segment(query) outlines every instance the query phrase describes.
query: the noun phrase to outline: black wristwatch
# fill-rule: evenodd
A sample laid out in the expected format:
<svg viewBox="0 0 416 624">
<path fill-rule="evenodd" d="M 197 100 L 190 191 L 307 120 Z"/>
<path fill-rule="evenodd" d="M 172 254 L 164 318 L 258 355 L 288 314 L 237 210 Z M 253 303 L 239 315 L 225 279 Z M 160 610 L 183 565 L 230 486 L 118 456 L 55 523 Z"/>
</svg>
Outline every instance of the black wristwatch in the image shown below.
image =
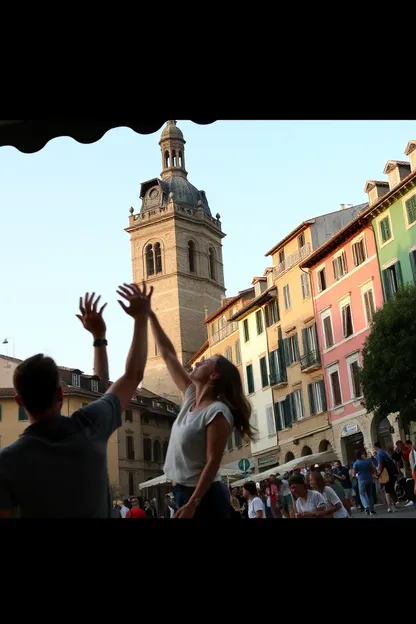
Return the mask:
<svg viewBox="0 0 416 624">
<path fill-rule="evenodd" d="M 94 340 L 93 346 L 96 347 L 107 346 L 108 344 L 107 340 L 104 338 L 98 338 Z"/>
</svg>

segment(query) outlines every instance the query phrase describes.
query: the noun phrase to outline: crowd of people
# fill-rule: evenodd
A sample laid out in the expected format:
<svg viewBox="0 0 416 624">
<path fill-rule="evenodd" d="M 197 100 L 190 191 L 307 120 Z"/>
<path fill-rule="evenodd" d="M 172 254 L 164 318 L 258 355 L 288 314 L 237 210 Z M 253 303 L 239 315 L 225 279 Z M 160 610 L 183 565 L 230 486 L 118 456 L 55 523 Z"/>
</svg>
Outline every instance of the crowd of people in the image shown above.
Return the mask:
<svg viewBox="0 0 416 624">
<path fill-rule="evenodd" d="M 109 382 L 106 330 L 100 298 L 88 293 L 80 299 L 78 319 L 93 338 L 94 372 L 109 389 L 104 395 L 68 417 L 62 416 L 63 390 L 57 365 L 52 358 L 39 354 L 25 360 L 16 367 L 13 377 L 16 401 L 26 412 L 30 423 L 18 440 L 0 451 L 0 518 L 135 518 L 192 518 L 204 520 L 236 518 L 349 517 L 354 504 L 372 515 L 377 497 L 385 498 L 389 511 L 394 511 L 399 496 L 406 497 L 406 504 L 414 504 L 415 452 L 410 441 L 398 443 L 391 453 L 382 450 L 378 442 L 375 446 L 376 456 L 358 455 L 353 467 L 343 467 L 339 461 L 327 466 L 315 466 L 272 477 L 264 483 L 247 482 L 241 490 L 228 491 L 221 478 L 220 465 L 230 436 L 234 430 L 244 439 L 253 440 L 256 434 L 250 422 L 251 405 L 245 395 L 239 371 L 235 365 L 222 356 L 216 355 L 196 364 L 191 373 L 182 365 L 169 338 L 161 326 L 151 304 L 152 291 L 144 282 L 141 288 L 136 284 L 124 284 L 117 289 L 120 307 L 134 320 L 132 342 L 127 356 L 124 374 L 113 383 Z M 148 330 L 150 326 L 158 352 L 173 380 L 184 397 L 181 409 L 173 424 L 164 469 L 167 480 L 172 483 L 173 496 L 165 499 L 164 511 L 158 514 L 155 504 L 140 497 L 111 503 L 107 458 L 108 439 L 121 426 L 123 413 L 143 380 L 148 351 Z"/>
<path fill-rule="evenodd" d="M 230 500 L 233 519 L 279 518 L 306 518 L 319 517 L 340 519 L 351 517 L 353 509 L 363 512 L 370 517 L 376 515 L 375 507 L 377 503 L 385 505 L 388 512 L 393 513 L 401 502 L 405 506 L 416 506 L 416 452 L 410 439 L 405 442 L 398 441 L 394 449 L 383 450 L 378 440 L 374 445 L 374 454 L 357 451 L 356 460 L 351 466 L 343 466 L 339 460 L 321 466 L 317 465 L 295 469 L 282 475 L 278 473 L 261 482 L 247 481 L 242 488 L 230 488 Z"/>
</svg>

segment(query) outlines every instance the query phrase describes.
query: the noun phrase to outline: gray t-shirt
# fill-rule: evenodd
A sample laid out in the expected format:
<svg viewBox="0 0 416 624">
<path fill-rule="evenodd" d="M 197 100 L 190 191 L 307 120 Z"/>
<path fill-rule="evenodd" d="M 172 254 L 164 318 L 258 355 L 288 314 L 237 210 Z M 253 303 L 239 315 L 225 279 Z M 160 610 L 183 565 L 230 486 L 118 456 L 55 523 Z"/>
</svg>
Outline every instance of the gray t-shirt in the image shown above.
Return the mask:
<svg viewBox="0 0 416 624">
<path fill-rule="evenodd" d="M 58 416 L 33 424 L 26 428 L 18 440 L 0 452 L 0 509 L 18 508 L 20 517 L 27 518 L 109 518 L 111 514 L 111 504 L 107 460 L 107 445 L 109 437 L 121 424 L 121 411 L 119 399 L 113 394 L 106 394 L 101 398 L 75 412 L 71 417 Z"/>
<path fill-rule="evenodd" d="M 170 438 L 164 469 L 165 475 L 169 480 L 184 486 L 195 487 L 206 464 L 207 437 L 206 428 L 213 420 L 218 413 L 222 413 L 232 428 L 234 424 L 234 420 L 230 410 L 224 403 L 217 401 L 208 406 L 191 412 L 195 404 L 196 392 L 195 387 L 192 383 L 186 390 L 183 405 L 173 425 Z M 220 481 L 222 476 L 218 473 L 213 481 Z"/>
</svg>

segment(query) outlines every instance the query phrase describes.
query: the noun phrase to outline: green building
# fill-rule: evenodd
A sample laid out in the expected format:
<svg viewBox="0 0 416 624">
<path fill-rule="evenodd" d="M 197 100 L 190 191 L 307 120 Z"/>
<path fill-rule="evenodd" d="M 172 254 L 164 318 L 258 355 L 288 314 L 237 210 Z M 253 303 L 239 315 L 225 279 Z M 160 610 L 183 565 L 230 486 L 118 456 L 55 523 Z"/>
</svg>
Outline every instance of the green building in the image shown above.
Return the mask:
<svg viewBox="0 0 416 624">
<path fill-rule="evenodd" d="M 365 215 L 371 222 L 375 237 L 385 300 L 394 295 L 397 290 L 402 284 L 416 282 L 416 140 L 408 143 L 405 154 L 409 156 L 410 161 L 388 161 L 384 170 L 388 177 L 388 182 L 368 181 L 365 188 L 369 198 L 369 206 Z"/>
</svg>

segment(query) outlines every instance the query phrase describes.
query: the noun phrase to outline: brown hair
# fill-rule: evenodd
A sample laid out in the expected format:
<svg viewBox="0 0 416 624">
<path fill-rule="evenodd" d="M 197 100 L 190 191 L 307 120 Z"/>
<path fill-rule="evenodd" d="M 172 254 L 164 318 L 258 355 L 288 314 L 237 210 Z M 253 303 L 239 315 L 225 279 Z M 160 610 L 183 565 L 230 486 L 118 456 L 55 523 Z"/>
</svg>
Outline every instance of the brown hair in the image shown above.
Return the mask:
<svg viewBox="0 0 416 624">
<path fill-rule="evenodd" d="M 240 375 L 236 366 L 223 356 L 217 354 L 216 359 L 215 371 L 219 373 L 220 377 L 214 380 L 214 389 L 219 399 L 228 406 L 234 418 L 234 425 L 242 437 L 250 440 L 254 439 L 256 431 L 250 424 L 250 418 L 252 410 L 250 402 L 245 397 Z"/>
<path fill-rule="evenodd" d="M 59 372 L 56 364 L 53 359 L 42 354 L 38 354 L 25 360 L 16 367 L 13 376 L 13 385 L 24 406 L 29 413 L 36 415 L 41 414 L 53 406 L 57 397 L 57 390 L 60 385 L 60 381 Z"/>
<path fill-rule="evenodd" d="M 318 491 L 322 492 L 323 491 L 325 487 L 325 483 L 324 479 L 319 471 L 315 471 L 311 474 L 313 474 L 315 479 L 318 490 Z"/>
</svg>

